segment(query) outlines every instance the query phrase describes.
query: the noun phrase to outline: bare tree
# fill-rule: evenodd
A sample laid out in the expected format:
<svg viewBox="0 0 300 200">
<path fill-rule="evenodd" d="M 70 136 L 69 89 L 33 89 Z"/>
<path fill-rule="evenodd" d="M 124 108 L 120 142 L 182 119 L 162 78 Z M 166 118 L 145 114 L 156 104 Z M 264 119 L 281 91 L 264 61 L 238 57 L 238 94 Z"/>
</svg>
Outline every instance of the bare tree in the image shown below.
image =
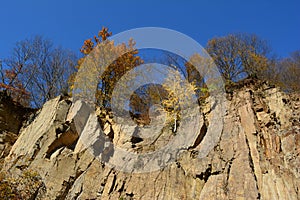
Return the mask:
<svg viewBox="0 0 300 200">
<path fill-rule="evenodd" d="M 257 36 L 253 34 L 248 34 L 242 33 L 240 34 L 231 34 L 227 36 L 218 38 L 214 38 L 209 41 L 206 48 L 208 52 L 214 60 L 220 72 L 223 76 L 225 80 L 230 81 L 236 81 L 246 76 L 259 77 L 267 67 L 269 63 L 269 59 L 270 48 L 266 41 L 261 39 Z"/>
<path fill-rule="evenodd" d="M 279 62 L 277 66 L 277 72 L 278 82 L 279 84 L 285 91 L 290 92 L 296 91 L 299 92 L 300 90 L 300 52 L 299 50 L 292 53 L 291 54 L 288 58 L 285 58 L 280 61 Z"/>
<path fill-rule="evenodd" d="M 39 36 L 35 36 L 35 37 L 18 42 L 13 50 L 11 57 L 5 60 L 6 65 L 9 66 L 5 73 L 10 72 L 14 75 L 2 84 L 14 87 L 16 82 L 31 96 L 29 100 L 32 107 L 40 107 L 48 100 L 58 95 L 62 92 L 68 90 L 68 78 L 75 70 L 76 56 L 70 51 L 59 47 L 55 47 L 51 41 Z"/>
</svg>

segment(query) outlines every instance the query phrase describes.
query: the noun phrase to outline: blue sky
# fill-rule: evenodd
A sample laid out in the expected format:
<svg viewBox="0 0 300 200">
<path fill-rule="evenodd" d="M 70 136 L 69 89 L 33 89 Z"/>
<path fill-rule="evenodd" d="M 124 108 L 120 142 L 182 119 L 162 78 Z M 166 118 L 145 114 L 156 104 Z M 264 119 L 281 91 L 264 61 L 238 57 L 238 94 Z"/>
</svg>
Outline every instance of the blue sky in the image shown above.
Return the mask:
<svg viewBox="0 0 300 200">
<path fill-rule="evenodd" d="M 0 1 L 0 60 L 6 57 L 10 54 L 13 47 L 16 42 L 37 34 L 42 35 L 51 40 L 57 45 L 76 51 L 78 54 L 84 40 L 95 35 L 102 26 L 107 26 L 114 33 L 118 33 L 133 28 L 150 26 L 170 28 L 181 32 L 191 37 L 197 41 L 202 45 L 205 46 L 208 40 L 217 36 L 223 36 L 231 33 L 240 32 L 255 33 L 262 38 L 268 40 L 274 51 L 278 56 L 285 57 L 291 52 L 300 49 L 300 1 L 294 0 L 290 1 L 266 0 L 241 1 L 233 0 L 210 0 L 204 1 L 198 0 L 147 0 L 107 0 L 105 1 L 99 0 L 13 0 Z"/>
</svg>

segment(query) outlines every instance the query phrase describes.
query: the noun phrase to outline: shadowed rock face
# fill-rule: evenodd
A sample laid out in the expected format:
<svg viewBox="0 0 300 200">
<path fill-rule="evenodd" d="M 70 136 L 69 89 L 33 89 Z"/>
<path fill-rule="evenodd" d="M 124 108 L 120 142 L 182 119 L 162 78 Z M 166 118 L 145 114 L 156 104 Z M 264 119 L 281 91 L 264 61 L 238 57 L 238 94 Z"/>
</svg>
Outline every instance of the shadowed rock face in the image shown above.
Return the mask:
<svg viewBox="0 0 300 200">
<path fill-rule="evenodd" d="M 19 104 L 18 104 L 12 100 L 9 96 L 7 96 L 5 92 L 0 91 L 0 159 L 8 155 L 9 152 L 12 146 L 16 140 L 18 136 L 20 129 L 22 126 L 24 121 L 31 117 L 32 119 L 34 116 L 34 110 L 29 108 L 25 108 Z"/>
<path fill-rule="evenodd" d="M 75 131 L 70 131 L 69 127 L 61 128 L 67 121 L 71 122 L 70 117 L 74 112 L 83 113 L 79 108 L 74 110 L 75 106 L 59 98 L 54 99 L 46 103 L 34 121 L 22 130 L 18 139 L 6 159 L 2 171 L 7 170 L 7 174 L 20 174 L 22 170 L 35 170 L 41 177 L 43 184 L 30 195 L 37 199 L 197 199 L 300 199 L 300 105 L 299 94 L 287 95 L 281 92 L 276 88 L 270 88 L 266 85 L 254 86 L 250 85 L 233 93 L 230 102 L 228 99 L 220 140 L 204 158 L 199 159 L 198 155 L 201 149 L 201 144 L 208 135 L 211 124 L 211 113 L 209 108 L 203 109 L 206 122 L 201 127 L 195 141 L 176 158 L 175 162 L 157 171 L 146 173 L 136 173 L 120 172 L 100 162 L 94 156 L 85 146 L 81 134 Z M 165 143 L 160 137 L 168 139 L 167 130 L 151 145 L 147 139 L 141 138 L 137 141 L 136 135 L 121 135 L 124 129 L 135 131 L 135 126 L 119 126 L 104 110 L 98 109 L 95 114 L 102 116 L 99 120 L 102 128 L 107 138 L 103 137 L 100 147 L 109 149 L 105 144 L 106 140 L 112 141 L 112 143 L 132 152 L 148 152 Z M 91 138 L 98 138 L 97 133 L 91 133 Z M 31 198 L 27 194 L 25 198 Z"/>
<path fill-rule="evenodd" d="M 25 108 L 17 103 L 12 101 L 12 99 L 5 94 L 6 93 L 0 91 L 0 131 L 6 131 L 11 132 L 15 134 L 18 134 L 24 120 L 26 120 L 29 114 L 33 112 L 33 109 Z"/>
</svg>

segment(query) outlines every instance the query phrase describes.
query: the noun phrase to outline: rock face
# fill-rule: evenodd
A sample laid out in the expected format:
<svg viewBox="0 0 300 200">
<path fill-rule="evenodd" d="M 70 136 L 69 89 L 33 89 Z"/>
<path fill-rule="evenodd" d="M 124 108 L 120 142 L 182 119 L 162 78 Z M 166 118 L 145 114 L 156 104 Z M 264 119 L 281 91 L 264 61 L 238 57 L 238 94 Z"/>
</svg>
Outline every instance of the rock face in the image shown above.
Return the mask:
<svg viewBox="0 0 300 200">
<path fill-rule="evenodd" d="M 12 101 L 12 99 L 5 94 L 6 93 L 0 91 L 0 130 L 2 131 L 6 131 L 11 132 L 15 134 L 18 134 L 23 122 L 33 110 L 34 109 L 25 108 L 22 106 Z"/>
<path fill-rule="evenodd" d="M 109 144 L 118 145 L 130 152 L 139 153 L 152 150 L 160 146 L 166 145 L 166 141 L 172 137 L 172 130 L 166 130 L 155 140 L 155 144 L 151 144 L 142 138 L 134 136 L 134 129 L 129 125 L 121 127 L 111 116 L 100 109 L 96 110 L 100 123 L 99 127 L 92 126 L 86 128 L 75 126 L 79 124 L 85 125 L 92 120 L 86 112 L 89 108 L 58 97 L 46 103 L 34 121 L 21 130 L 20 135 L 6 158 L 2 171 L 9 176 L 20 176 L 26 170 L 34 171 L 39 181 L 23 198 L 34 199 L 160 199 L 282 199 L 300 199 L 300 104 L 299 95 L 287 95 L 274 88 L 273 89 L 264 84 L 258 86 L 252 85 L 234 92 L 232 98 L 226 101 L 226 113 L 223 119 L 224 126 L 220 128 L 221 132 L 220 138 L 205 157 L 199 158 L 202 142 L 208 139 L 212 123 L 209 109 L 204 109 L 204 120 L 200 120 L 197 136 L 189 147 L 182 150 L 179 156 L 163 168 L 145 173 L 136 173 L 120 171 L 96 159 L 95 155 L 102 154 L 102 159 L 106 159 L 105 155 L 111 156 L 117 152 L 110 152 Z M 96 138 L 99 142 L 98 147 L 104 149 L 99 153 L 90 151 L 85 144 Z M 105 137 L 98 137 L 97 131 L 100 126 L 104 131 Z M 132 135 L 122 135 L 122 131 L 127 128 Z M 90 138 L 84 137 L 84 132 L 91 132 Z"/>
<path fill-rule="evenodd" d="M 16 140 L 18 136 L 20 128 L 22 127 L 24 121 L 29 118 L 30 114 L 33 116 L 34 110 L 29 108 L 25 108 L 15 102 L 3 92 L 1 90 L 0 92 L 0 161 L 1 163 L 1 158 L 3 158 L 8 155 L 9 152 L 12 146 Z"/>
</svg>

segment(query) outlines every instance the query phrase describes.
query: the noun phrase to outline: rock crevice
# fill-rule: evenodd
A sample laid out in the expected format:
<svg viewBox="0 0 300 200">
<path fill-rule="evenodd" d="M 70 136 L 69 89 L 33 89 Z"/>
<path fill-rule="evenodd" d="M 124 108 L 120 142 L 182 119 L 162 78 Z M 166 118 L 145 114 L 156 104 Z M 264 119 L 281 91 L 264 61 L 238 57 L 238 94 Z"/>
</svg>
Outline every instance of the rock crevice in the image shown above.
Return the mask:
<svg viewBox="0 0 300 200">
<path fill-rule="evenodd" d="M 46 103 L 32 122 L 21 130 L 20 134 L 5 160 L 2 171 L 11 175 L 20 176 L 24 170 L 34 170 L 42 180 L 43 186 L 38 191 L 34 190 L 34 199 L 202 199 L 288 199 L 295 200 L 300 199 L 300 108 L 299 94 L 285 94 L 276 88 L 271 88 L 264 84 L 255 87 L 250 84 L 245 88 L 241 88 L 232 92 L 230 100 L 226 100 L 226 113 L 223 119 L 225 125 L 217 130 L 221 130 L 219 140 L 206 156 L 199 158 L 203 141 L 210 137 L 210 131 L 214 128 L 212 124 L 213 112 L 205 112 L 205 117 L 207 121 L 203 120 L 194 142 L 182 149 L 175 161 L 157 171 L 151 171 L 147 173 L 139 173 L 123 172 L 100 161 L 87 146 L 88 140 L 82 136 L 83 130 L 91 112 L 86 105 L 63 99 L 59 97 Z M 112 115 L 100 109 L 96 109 L 95 114 L 99 116 L 100 125 L 105 135 L 99 147 L 108 148 L 108 144 L 117 146 L 135 154 L 152 152 L 167 144 L 174 136 L 173 130 L 166 129 L 155 136 L 155 143 L 149 139 L 133 134 L 136 126 L 124 123 L 117 124 Z M 91 139 L 98 137 L 97 131 L 90 134 Z M 83 125 L 78 128 L 74 126 L 74 119 L 78 123 Z M 131 131 L 131 135 L 123 134 Z M 148 130 L 146 125 L 143 130 Z M 95 128 L 90 130 L 99 130 Z"/>
</svg>

